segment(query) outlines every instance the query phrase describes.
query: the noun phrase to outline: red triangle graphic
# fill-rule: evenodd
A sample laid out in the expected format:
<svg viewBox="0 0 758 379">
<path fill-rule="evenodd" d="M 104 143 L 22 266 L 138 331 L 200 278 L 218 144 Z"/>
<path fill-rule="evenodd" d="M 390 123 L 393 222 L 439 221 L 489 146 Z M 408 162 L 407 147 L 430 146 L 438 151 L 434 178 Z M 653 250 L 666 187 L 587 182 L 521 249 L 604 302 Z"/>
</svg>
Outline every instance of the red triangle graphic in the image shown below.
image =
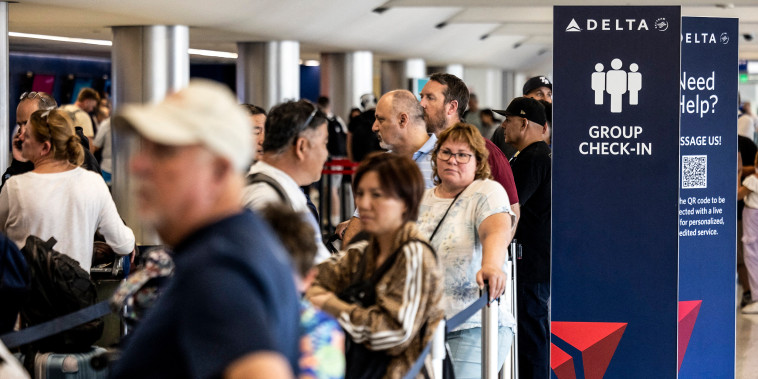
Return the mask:
<svg viewBox="0 0 758 379">
<path fill-rule="evenodd" d="M 678 369 L 680 369 L 693 331 L 702 302 L 702 300 L 696 300 L 692 301 L 679 301 L 679 318 L 678 325 L 679 323 L 678 336 Z"/>
<path fill-rule="evenodd" d="M 576 375 L 572 357 L 555 345 L 551 343 L 551 367 L 555 375 L 559 379 L 576 379 Z"/>
<path fill-rule="evenodd" d="M 551 322 L 551 333 L 560 338 L 574 347 L 582 353 L 582 360 L 584 368 L 585 379 L 602 379 L 613 356 L 628 323 L 578 322 Z"/>
</svg>

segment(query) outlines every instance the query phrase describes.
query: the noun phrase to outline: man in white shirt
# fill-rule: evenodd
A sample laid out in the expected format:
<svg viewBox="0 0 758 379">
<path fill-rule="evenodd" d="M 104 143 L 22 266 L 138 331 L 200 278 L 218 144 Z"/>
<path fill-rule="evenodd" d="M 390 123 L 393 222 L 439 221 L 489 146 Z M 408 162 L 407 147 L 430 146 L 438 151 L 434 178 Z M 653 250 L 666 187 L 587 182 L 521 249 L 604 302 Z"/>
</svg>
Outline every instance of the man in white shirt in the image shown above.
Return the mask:
<svg viewBox="0 0 758 379">
<path fill-rule="evenodd" d="M 314 229 L 316 242 L 319 249 L 316 258 L 316 264 L 329 257 L 329 253 L 322 241 L 319 224 L 308 208 L 306 198 L 300 187 L 309 185 L 319 180 L 328 154 L 326 146 L 328 138 L 326 115 L 310 102 L 302 100 L 283 103 L 272 108 L 267 117 L 265 127 L 265 139 L 263 145 L 263 154 L 256 163 L 251 166 L 247 176 L 247 184 L 243 193 L 243 204 L 252 210 L 259 210 L 271 203 L 280 203 L 290 206 L 294 211 L 299 212 Z"/>
<path fill-rule="evenodd" d="M 100 98 L 98 92 L 91 88 L 82 88 L 79 93 L 75 103 L 62 106 L 61 109 L 70 113 L 74 122 L 74 126 L 82 127 L 85 136 L 92 141 L 95 135 L 92 120 L 90 116 L 99 102 Z"/>
</svg>

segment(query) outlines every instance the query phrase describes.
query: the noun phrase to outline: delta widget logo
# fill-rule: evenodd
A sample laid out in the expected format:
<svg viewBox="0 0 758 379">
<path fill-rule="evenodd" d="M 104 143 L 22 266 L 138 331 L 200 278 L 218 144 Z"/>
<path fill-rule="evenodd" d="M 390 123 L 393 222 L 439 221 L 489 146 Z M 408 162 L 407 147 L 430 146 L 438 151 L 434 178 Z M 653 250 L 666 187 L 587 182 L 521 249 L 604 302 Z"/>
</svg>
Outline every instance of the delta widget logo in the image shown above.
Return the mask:
<svg viewBox="0 0 758 379">
<path fill-rule="evenodd" d="M 557 379 L 579 379 L 602 378 L 606 371 L 627 326 L 627 323 L 581 322 L 566 322 L 552 321 L 551 326 L 551 367 Z"/>
<path fill-rule="evenodd" d="M 551 326 L 551 366 L 553 377 L 559 379 L 599 379 L 603 378 L 620 343 L 628 323 L 618 322 L 570 322 L 552 321 Z M 680 301 L 678 320 L 679 329 L 678 342 L 678 368 L 680 368 L 698 316 L 702 300 Z"/>
</svg>

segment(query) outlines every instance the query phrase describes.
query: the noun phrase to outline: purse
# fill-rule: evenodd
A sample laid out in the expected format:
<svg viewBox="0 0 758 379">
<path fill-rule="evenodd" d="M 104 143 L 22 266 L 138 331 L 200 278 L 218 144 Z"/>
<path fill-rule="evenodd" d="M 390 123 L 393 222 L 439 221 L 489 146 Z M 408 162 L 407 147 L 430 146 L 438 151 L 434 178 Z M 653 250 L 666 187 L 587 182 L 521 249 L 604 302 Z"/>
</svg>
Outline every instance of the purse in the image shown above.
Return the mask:
<svg viewBox="0 0 758 379">
<path fill-rule="evenodd" d="M 421 242 L 429 246 L 426 242 L 414 239 L 410 239 L 403 244 L 387 258 L 377 270 L 367 279 L 361 279 L 364 277 L 368 258 L 364 252 L 360 260 L 354 281 L 336 296 L 346 302 L 359 305 L 366 308 L 376 304 L 376 285 L 386 273 L 394 264 L 399 253 L 407 242 Z M 346 337 L 345 356 L 346 362 L 345 379 L 375 379 L 382 378 L 386 373 L 391 357 L 384 351 L 371 350 L 362 343 L 357 343 Z"/>
</svg>

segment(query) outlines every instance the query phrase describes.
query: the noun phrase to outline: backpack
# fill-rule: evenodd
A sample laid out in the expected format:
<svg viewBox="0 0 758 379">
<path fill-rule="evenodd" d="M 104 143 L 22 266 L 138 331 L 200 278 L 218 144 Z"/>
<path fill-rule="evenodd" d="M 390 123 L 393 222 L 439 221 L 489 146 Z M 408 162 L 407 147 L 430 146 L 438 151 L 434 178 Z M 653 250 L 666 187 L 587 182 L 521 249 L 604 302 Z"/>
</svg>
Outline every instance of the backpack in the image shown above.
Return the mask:
<svg viewBox="0 0 758 379">
<path fill-rule="evenodd" d="M 336 116 L 327 119 L 328 136 L 327 149 L 331 157 L 343 157 L 347 156 L 347 146 L 346 142 L 347 138 L 347 134 L 345 128 L 342 123 L 338 120 Z"/>
<path fill-rule="evenodd" d="M 63 316 L 97 303 L 97 294 L 95 285 L 88 272 L 82 269 L 77 261 L 52 249 L 56 242 L 52 237 L 46 242 L 35 236 L 28 236 L 22 251 L 29 266 L 31 277 L 31 288 L 27 302 L 22 306 L 21 315 L 24 327 L 30 327 Z M 33 347 L 41 352 L 71 353 L 88 351 L 103 333 L 104 324 L 102 319 L 97 319 L 33 343 Z"/>
<path fill-rule="evenodd" d="M 246 181 L 247 185 L 250 185 L 258 183 L 264 183 L 272 187 L 282 201 L 282 204 L 291 209 L 292 209 L 292 205 L 289 199 L 286 194 L 284 189 L 276 180 L 269 176 L 263 173 L 258 172 L 247 176 Z"/>
<path fill-rule="evenodd" d="M 25 259 L 14 243 L 4 235 L 0 234 L 0 305 L 0 334 L 12 331 L 16 321 L 17 314 L 21 305 L 25 299 L 29 290 L 30 284 L 29 270 Z"/>
</svg>

